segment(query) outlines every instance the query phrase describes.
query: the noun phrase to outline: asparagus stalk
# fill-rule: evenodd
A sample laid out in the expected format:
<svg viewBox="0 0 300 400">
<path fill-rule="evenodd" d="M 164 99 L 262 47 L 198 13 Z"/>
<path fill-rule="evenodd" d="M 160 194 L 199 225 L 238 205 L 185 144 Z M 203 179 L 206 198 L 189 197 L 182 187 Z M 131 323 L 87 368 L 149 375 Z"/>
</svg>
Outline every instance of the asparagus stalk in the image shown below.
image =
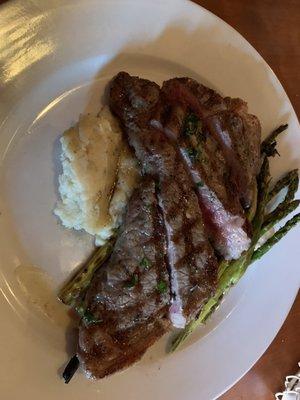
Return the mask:
<svg viewBox="0 0 300 400">
<path fill-rule="evenodd" d="M 268 197 L 267 197 L 270 180 L 270 176 L 269 163 L 267 157 L 264 158 L 260 173 L 257 179 L 257 202 L 256 211 L 252 223 L 253 231 L 253 235 L 251 245 L 247 252 L 241 256 L 241 258 L 230 263 L 227 261 L 221 261 L 218 273 L 219 286 L 223 286 L 222 278 L 224 279 L 223 275 L 226 270 L 227 275 L 225 277 L 225 287 L 226 285 L 226 279 L 228 283 L 231 275 L 232 275 L 232 281 L 228 285 L 231 285 L 238 281 L 237 277 L 242 275 L 246 269 L 250 260 L 256 244 L 260 237 L 260 232 L 264 219 L 264 212 Z M 240 275 L 238 275 L 238 271 L 240 271 Z"/>
<path fill-rule="evenodd" d="M 232 285 L 236 283 L 239 279 L 241 275 L 241 271 L 244 269 L 244 265 L 248 259 L 249 256 L 244 255 L 239 259 L 235 261 L 230 263 L 224 271 L 218 285 L 215 295 L 207 301 L 207 302 L 203 307 L 198 317 L 187 325 L 184 330 L 179 333 L 173 340 L 170 347 L 169 351 L 172 352 L 176 350 L 195 329 L 201 324 L 205 322 L 215 309 L 219 305 L 222 298 L 228 291 Z"/>
<path fill-rule="evenodd" d="M 113 248 L 113 239 L 101 247 L 97 248 L 90 258 L 68 283 L 59 291 L 58 297 L 63 303 L 70 306 L 75 307 L 78 301 L 82 295 L 88 287 L 94 274 L 99 267 L 104 263 L 111 253 Z"/>
<path fill-rule="evenodd" d="M 218 278 L 219 280 L 221 276 L 222 276 L 224 272 L 227 268 L 230 262 L 227 260 L 222 260 L 219 265 L 218 272 Z"/>
<path fill-rule="evenodd" d="M 268 196 L 268 201 L 269 201 L 281 191 L 284 187 L 288 187 L 288 191 L 286 195 L 284 200 L 288 202 L 294 199 L 295 194 L 298 188 L 299 182 L 298 169 L 293 169 L 295 170 L 290 171 L 277 182 L 269 193 Z"/>
<path fill-rule="evenodd" d="M 297 208 L 299 204 L 299 200 L 292 201 L 298 188 L 299 183 L 298 170 L 296 169 L 291 171 L 284 176 L 274 185 L 273 189 L 269 192 L 267 201 L 269 202 L 275 196 L 285 187 L 289 188 L 282 202 L 277 206 L 275 210 L 265 216 L 264 223 L 260 232 L 260 238 L 267 232 L 276 224 Z"/>
<path fill-rule="evenodd" d="M 171 345 L 170 351 L 175 351 L 183 342 L 200 324 L 204 323 L 220 303 L 220 301 L 224 295 L 228 292 L 231 286 L 238 282 L 238 281 L 244 273 L 248 266 L 263 256 L 268 251 L 300 221 L 300 212 L 291 219 L 281 228 L 265 243 L 255 251 L 253 251 L 253 245 L 251 248 L 246 254 L 239 259 L 229 264 L 219 283 L 218 288 L 215 294 L 203 307 L 199 315 L 195 320 L 190 322 L 184 330 L 180 334 L 176 336 Z"/>
<path fill-rule="evenodd" d="M 289 124 L 285 124 L 280 126 L 276 129 L 262 142 L 261 147 L 261 153 L 265 153 L 264 154 L 269 157 L 271 156 L 273 157 L 277 154 L 279 154 L 276 148 L 277 143 L 276 139 L 278 135 L 287 129 L 288 125 Z"/>
<path fill-rule="evenodd" d="M 264 244 L 255 251 L 255 247 L 259 238 L 284 217 L 294 210 L 299 204 L 298 200 L 291 202 L 285 203 L 279 208 L 278 208 L 265 219 L 265 207 L 270 198 L 268 194 L 268 189 L 270 181 L 269 166 L 267 157 L 265 157 L 262 166 L 260 174 L 258 178 L 258 206 L 253 221 L 253 237 L 251 245 L 247 252 L 237 260 L 229 263 L 225 261 L 221 262 L 219 269 L 218 276 L 219 281 L 217 290 L 214 296 L 205 304 L 197 318 L 189 323 L 185 329 L 173 340 L 170 351 L 176 350 L 189 335 L 202 323 L 204 323 L 219 304 L 221 299 L 228 291 L 243 275 L 250 264 L 261 257 L 289 231 L 294 226 L 300 221 L 300 214 L 296 215 L 281 228 Z M 289 178 L 284 180 L 284 184 L 289 186 L 289 192 L 288 201 L 293 198 L 298 186 L 298 179 L 295 179 L 295 172 L 289 174 Z M 282 179 L 280 185 L 276 184 L 272 191 L 274 196 L 281 190 L 279 186 L 283 185 Z"/>
<path fill-rule="evenodd" d="M 93 315 L 85 308 L 84 304 L 80 301 L 89 285 L 94 274 L 98 268 L 102 265 L 112 252 L 114 240 L 113 239 L 101 247 L 96 249 L 90 258 L 76 274 L 60 291 L 58 297 L 64 303 L 75 308 L 78 314 L 83 320 L 86 325 L 101 322 L 95 319 Z M 69 361 L 64 370 L 62 375 L 66 384 L 68 384 L 79 367 L 79 360 L 76 354 Z"/>
<path fill-rule="evenodd" d="M 267 157 L 264 158 L 260 173 L 257 180 L 258 190 L 257 202 L 257 206 L 256 213 L 253 219 L 252 225 L 253 229 L 252 245 L 255 245 L 259 237 L 259 233 L 264 220 L 265 208 L 267 202 L 268 196 L 268 192 L 270 181 L 270 175 L 269 162 Z"/>
<path fill-rule="evenodd" d="M 261 258 L 266 253 L 300 221 L 300 212 L 292 218 L 268 240 L 260 247 L 257 250 L 253 251 L 253 245 L 246 254 L 239 259 L 229 264 L 221 277 L 216 294 L 205 304 L 196 320 L 190 322 L 184 330 L 177 336 L 176 336 L 171 345 L 171 351 L 175 351 L 183 342 L 200 324 L 205 322 L 219 304 L 223 296 L 227 293 L 231 286 L 235 284 L 242 276 L 249 265 Z"/>
<path fill-rule="evenodd" d="M 256 250 L 254 252 L 251 258 L 251 263 L 259 259 L 267 252 L 282 238 L 288 233 L 290 229 L 294 227 L 300 220 L 300 213 L 294 215 L 287 223 L 276 232 L 275 232 L 273 236 L 268 239 L 265 243 Z"/>
<path fill-rule="evenodd" d="M 295 200 L 285 205 L 279 206 L 272 212 L 267 215 L 264 222 L 261 230 L 260 231 L 260 237 L 261 237 L 265 234 L 273 227 L 284 218 L 292 212 L 299 206 L 300 202 L 300 200 Z"/>
<path fill-rule="evenodd" d="M 297 208 L 299 201 L 292 201 L 297 190 L 299 182 L 297 170 L 290 171 L 287 175 L 277 182 L 269 193 L 270 176 L 269 169 L 268 157 L 278 154 L 276 147 L 276 139 L 278 135 L 286 129 L 288 124 L 281 126 L 272 132 L 270 136 L 262 143 L 261 152 L 264 156 L 262 167 L 257 182 L 257 205 L 254 217 L 252 212 L 251 216 L 253 231 L 253 236 L 250 248 L 239 259 L 229 263 L 226 261 L 221 262 L 218 273 L 218 286 L 215 295 L 209 299 L 202 309 L 199 315 L 195 320 L 190 322 L 182 332 L 176 336 L 171 345 L 170 351 L 176 350 L 189 335 L 202 323 L 206 320 L 220 303 L 221 299 L 227 292 L 243 275 L 250 264 L 264 255 L 275 244 L 294 226 L 300 221 L 300 214 L 296 215 L 281 228 L 268 240 L 261 246 L 255 250 L 256 245 L 260 237 L 268 231 L 279 221 Z M 286 186 L 289 188 L 284 199 L 274 211 L 265 216 L 265 208 L 267 203 Z"/>
</svg>

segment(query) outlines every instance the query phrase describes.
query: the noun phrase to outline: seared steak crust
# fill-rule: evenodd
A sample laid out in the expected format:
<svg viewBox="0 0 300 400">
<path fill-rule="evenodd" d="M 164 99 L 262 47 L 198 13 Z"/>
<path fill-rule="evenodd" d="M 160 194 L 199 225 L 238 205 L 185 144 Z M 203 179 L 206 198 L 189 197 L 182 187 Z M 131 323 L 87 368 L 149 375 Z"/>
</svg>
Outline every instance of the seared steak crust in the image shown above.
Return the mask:
<svg viewBox="0 0 300 400">
<path fill-rule="evenodd" d="M 155 192 L 155 184 L 153 180 L 144 180 L 141 187 L 133 194 L 129 204 L 123 228 L 118 238 L 112 255 L 106 265 L 100 268 L 93 280 L 86 297 L 86 305 L 88 313 L 93 316 L 94 323 L 88 324 L 82 320 L 79 332 L 79 344 L 78 355 L 86 372 L 89 377 L 101 378 L 125 367 L 140 359 L 149 346 L 165 333 L 169 326 L 168 309 L 170 298 L 169 279 L 165 260 L 166 242 L 163 223 L 157 205 L 157 200 Z"/>
</svg>

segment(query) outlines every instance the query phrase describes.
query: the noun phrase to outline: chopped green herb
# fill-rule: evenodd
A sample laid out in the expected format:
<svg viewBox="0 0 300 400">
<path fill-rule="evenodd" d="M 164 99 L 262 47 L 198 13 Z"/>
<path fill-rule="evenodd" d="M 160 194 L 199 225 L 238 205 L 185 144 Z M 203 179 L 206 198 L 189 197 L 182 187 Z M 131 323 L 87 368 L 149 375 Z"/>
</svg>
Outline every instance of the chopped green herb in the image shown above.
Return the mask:
<svg viewBox="0 0 300 400">
<path fill-rule="evenodd" d="M 151 263 L 149 259 L 145 257 L 143 257 L 140 262 L 139 265 L 145 269 L 148 269 L 151 265 Z"/>
<path fill-rule="evenodd" d="M 102 320 L 95 317 L 92 312 L 88 310 L 84 304 L 84 302 L 80 302 L 74 308 L 78 315 L 82 318 L 83 322 L 87 325 L 94 324 L 102 322 Z"/>
<path fill-rule="evenodd" d="M 74 308 L 78 315 L 82 318 L 84 317 L 85 311 L 85 307 L 83 303 L 81 302 L 82 303 L 78 303 Z"/>
<path fill-rule="evenodd" d="M 152 209 L 152 204 L 150 203 L 151 204 L 146 204 L 146 206 L 145 206 L 148 211 L 151 211 Z"/>
<path fill-rule="evenodd" d="M 196 184 L 197 187 L 203 187 L 204 185 L 205 184 L 201 181 L 198 181 Z"/>
<path fill-rule="evenodd" d="M 202 133 L 202 124 L 198 117 L 195 114 L 191 113 L 192 114 L 188 114 L 184 121 L 183 126 L 183 133 L 188 136 L 195 135 L 197 136 L 200 133 Z"/>
<path fill-rule="evenodd" d="M 198 149 L 197 148 L 189 147 L 186 150 L 186 152 L 190 159 L 193 163 L 199 160 L 200 153 Z"/>
<path fill-rule="evenodd" d="M 136 163 L 136 166 L 139 168 L 141 168 L 141 164 L 139 160 L 137 159 L 135 159 Z"/>
<path fill-rule="evenodd" d="M 87 325 L 94 324 L 102 322 L 102 320 L 101 319 L 97 319 L 90 311 L 86 310 L 84 313 L 82 318 L 85 324 Z"/>
<path fill-rule="evenodd" d="M 157 289 L 160 293 L 164 293 L 167 289 L 167 285 L 165 281 L 159 281 L 156 287 Z"/>
<path fill-rule="evenodd" d="M 129 281 L 127 281 L 125 285 L 127 288 L 131 288 L 135 286 L 138 282 L 138 275 L 136 274 L 134 274 Z"/>
<path fill-rule="evenodd" d="M 160 181 L 157 181 L 156 180 L 155 185 L 156 190 L 160 190 L 161 189 L 161 185 Z"/>
<path fill-rule="evenodd" d="M 148 174 L 149 170 L 149 166 L 146 164 L 142 164 L 141 169 L 141 175 L 143 176 Z"/>
</svg>

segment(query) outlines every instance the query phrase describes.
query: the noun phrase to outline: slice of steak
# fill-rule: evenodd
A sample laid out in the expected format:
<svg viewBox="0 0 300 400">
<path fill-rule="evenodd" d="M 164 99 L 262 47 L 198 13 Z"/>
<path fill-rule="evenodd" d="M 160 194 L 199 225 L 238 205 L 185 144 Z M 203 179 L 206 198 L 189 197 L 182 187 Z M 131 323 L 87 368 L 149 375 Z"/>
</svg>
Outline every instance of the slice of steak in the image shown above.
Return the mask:
<svg viewBox="0 0 300 400">
<path fill-rule="evenodd" d="M 93 280 L 86 297 L 86 304 L 88 316 L 93 318 L 94 323 L 86 323 L 87 319 L 82 320 L 79 331 L 79 342 L 78 355 L 82 365 L 88 377 L 95 378 L 102 378 L 126 367 L 139 360 L 148 348 L 169 329 L 168 313 L 170 298 L 169 277 L 165 260 L 166 248 L 165 230 L 158 206 L 154 181 L 145 179 L 142 183 L 140 188 L 135 191 L 129 203 L 123 227 L 117 241 L 112 255 L 106 265 L 100 268 Z"/>
<path fill-rule="evenodd" d="M 164 102 L 164 109 L 156 113 L 155 118 L 151 123 L 163 129 L 165 133 L 178 143 L 182 156 L 191 172 L 198 194 L 199 201 L 208 235 L 215 249 L 226 259 L 238 259 L 242 252 L 248 248 L 250 244 L 249 229 L 243 208 L 230 181 L 230 170 L 219 144 L 214 139 L 198 117 L 179 105 L 171 106 Z"/>
<path fill-rule="evenodd" d="M 192 110 L 201 119 L 202 125 L 206 128 L 222 150 L 223 155 L 230 170 L 230 182 L 241 201 L 243 206 L 247 208 L 251 205 L 253 199 L 254 193 L 255 178 L 260 168 L 260 152 L 261 130 L 259 120 L 254 116 L 247 113 L 247 105 L 243 100 L 239 99 L 224 98 L 214 91 L 189 78 L 175 78 L 165 82 L 162 89 L 165 101 L 176 105 L 180 104 L 185 108 Z"/>
<path fill-rule="evenodd" d="M 219 94 L 189 78 L 176 78 L 165 82 L 162 88 L 162 99 L 153 117 L 152 124 L 164 130 L 167 135 L 177 141 L 183 157 L 190 169 L 195 183 L 198 188 L 198 195 L 206 227 L 211 241 L 220 255 L 227 259 L 236 259 L 240 257 L 241 253 L 249 247 L 251 232 L 250 225 L 247 221 L 242 204 L 249 207 L 255 194 L 255 179 L 259 169 L 260 139 L 260 126 L 257 118 L 247 113 L 247 104 L 239 99 L 222 98 Z"/>
<path fill-rule="evenodd" d="M 110 92 L 110 105 L 113 112 L 118 116 L 126 131 L 130 142 L 134 148 L 137 156 L 143 166 L 144 172 L 156 178 L 159 188 L 158 197 L 166 228 L 168 255 L 172 296 L 172 303 L 170 309 L 170 318 L 174 326 L 184 327 L 186 323 L 198 313 L 204 303 L 212 294 L 215 288 L 217 269 L 217 262 L 212 248 L 205 234 L 202 216 L 193 181 L 177 147 L 172 142 L 161 130 L 151 126 L 150 121 L 160 101 L 160 91 L 158 86 L 152 82 L 131 76 L 126 73 L 119 73 L 113 80 Z"/>
</svg>

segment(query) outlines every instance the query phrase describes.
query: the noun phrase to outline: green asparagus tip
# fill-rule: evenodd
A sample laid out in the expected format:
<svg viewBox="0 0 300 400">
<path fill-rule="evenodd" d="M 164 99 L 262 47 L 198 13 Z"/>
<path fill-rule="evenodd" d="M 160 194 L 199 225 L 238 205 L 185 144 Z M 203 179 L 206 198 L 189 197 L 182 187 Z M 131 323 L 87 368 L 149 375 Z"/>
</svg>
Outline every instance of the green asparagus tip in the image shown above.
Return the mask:
<svg viewBox="0 0 300 400">
<path fill-rule="evenodd" d="M 276 129 L 262 142 L 261 147 L 261 152 L 265 154 L 268 157 L 273 157 L 277 154 L 279 154 L 276 148 L 277 142 L 276 140 L 277 136 L 288 128 L 288 124 L 285 124 L 280 126 Z"/>
<path fill-rule="evenodd" d="M 270 191 L 268 195 L 268 202 L 278 194 L 283 188 L 287 187 L 288 189 L 287 193 L 284 200 L 287 202 L 292 201 L 298 189 L 299 181 L 298 171 L 299 170 L 295 169 L 291 171 L 290 171 L 279 180 L 277 182 Z"/>
<path fill-rule="evenodd" d="M 299 223 L 300 219 L 300 213 L 294 215 L 290 220 L 286 222 L 286 224 L 282 227 L 276 232 L 275 232 L 273 236 L 268 239 L 264 244 L 254 251 L 254 252 L 251 259 L 251 263 L 259 259 L 265 254 L 277 243 L 295 226 Z"/>
<path fill-rule="evenodd" d="M 284 218 L 291 213 L 296 210 L 300 204 L 300 200 L 295 200 L 285 204 L 285 200 L 283 203 L 279 204 L 275 210 L 268 214 L 266 216 L 264 220 L 260 234 L 260 238 L 262 236 Z"/>
</svg>

